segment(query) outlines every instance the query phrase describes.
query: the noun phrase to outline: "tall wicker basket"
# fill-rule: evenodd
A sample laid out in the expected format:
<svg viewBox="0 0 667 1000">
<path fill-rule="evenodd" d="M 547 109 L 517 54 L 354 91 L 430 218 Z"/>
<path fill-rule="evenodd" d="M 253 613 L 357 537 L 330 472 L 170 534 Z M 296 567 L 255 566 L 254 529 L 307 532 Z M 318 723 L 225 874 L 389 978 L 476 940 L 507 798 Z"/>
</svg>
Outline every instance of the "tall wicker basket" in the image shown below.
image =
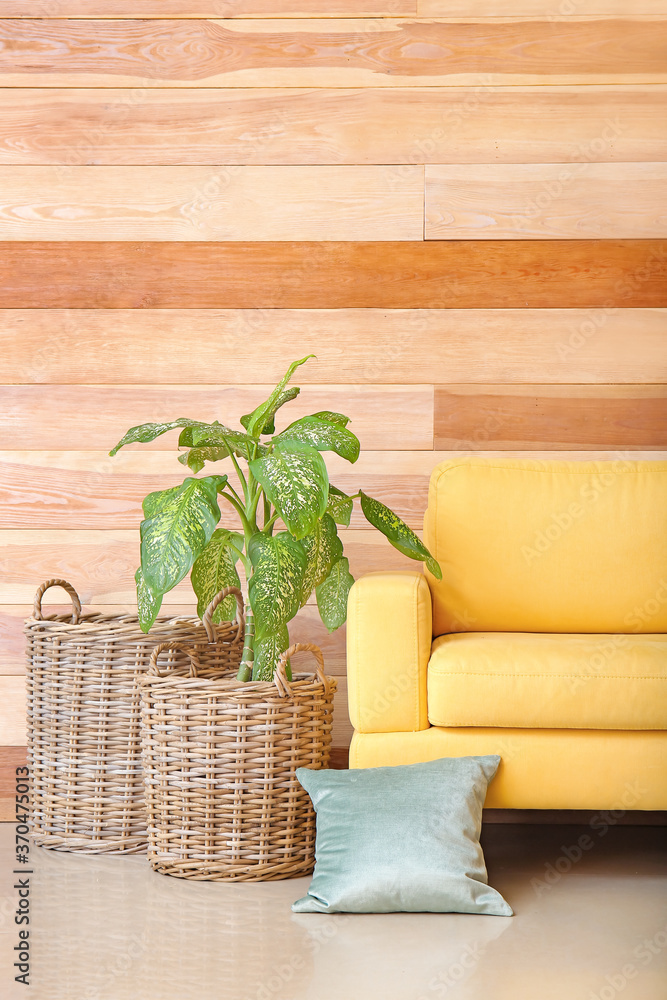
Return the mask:
<svg viewBox="0 0 667 1000">
<path fill-rule="evenodd" d="M 141 756 L 141 699 L 138 679 L 146 670 L 156 641 L 181 641 L 194 647 L 203 663 L 218 670 L 236 669 L 241 657 L 244 622 L 242 593 L 233 587 L 219 593 L 202 619 L 158 618 L 148 635 L 141 632 L 136 615 L 81 614 L 81 603 L 74 588 L 64 580 L 54 579 L 43 584 L 36 593 L 33 616 L 26 621 L 28 709 L 27 713 L 28 757 L 31 773 L 31 832 L 36 844 L 53 849 L 93 853 L 110 852 L 143 852 L 147 846 L 146 815 Z M 72 615 L 43 617 L 41 603 L 44 592 L 55 585 L 65 589 L 73 602 Z M 220 602 L 232 592 L 237 600 L 237 624 L 212 625 L 211 617 Z M 181 664 L 189 664 L 188 657 L 181 653 Z"/>
<path fill-rule="evenodd" d="M 190 671 L 175 663 L 175 654 L 184 652 L 183 644 L 165 643 L 155 647 L 148 672 L 141 678 L 144 762 L 150 863 L 160 873 L 197 880 L 260 881 L 304 876 L 312 871 L 314 861 L 315 817 L 309 797 L 295 777 L 296 767 L 322 768 L 328 765 L 336 679 L 325 676 L 322 653 L 316 645 L 296 643 L 282 654 L 272 682 L 240 683 L 227 671 L 212 670 L 200 664 L 196 650 L 189 650 Z M 286 662 L 300 650 L 312 651 L 317 660 L 316 676 L 302 672 L 287 681 Z M 163 673 L 158 665 L 158 657 L 168 649 L 171 669 Z"/>
</svg>

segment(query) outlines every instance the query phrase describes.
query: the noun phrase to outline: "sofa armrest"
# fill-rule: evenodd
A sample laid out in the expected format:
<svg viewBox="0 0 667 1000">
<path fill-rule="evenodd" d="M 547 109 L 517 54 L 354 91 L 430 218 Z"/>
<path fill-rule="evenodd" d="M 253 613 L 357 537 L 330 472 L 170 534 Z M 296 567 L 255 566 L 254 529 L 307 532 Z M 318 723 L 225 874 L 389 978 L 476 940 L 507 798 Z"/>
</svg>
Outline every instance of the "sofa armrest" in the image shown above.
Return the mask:
<svg viewBox="0 0 667 1000">
<path fill-rule="evenodd" d="M 348 606 L 347 645 L 348 696 L 351 722 L 358 732 L 367 733 L 420 731 L 429 728 L 427 712 L 427 671 L 432 639 L 432 614 L 430 590 L 424 574 L 418 572 L 372 573 L 356 581 L 350 592 Z"/>
</svg>

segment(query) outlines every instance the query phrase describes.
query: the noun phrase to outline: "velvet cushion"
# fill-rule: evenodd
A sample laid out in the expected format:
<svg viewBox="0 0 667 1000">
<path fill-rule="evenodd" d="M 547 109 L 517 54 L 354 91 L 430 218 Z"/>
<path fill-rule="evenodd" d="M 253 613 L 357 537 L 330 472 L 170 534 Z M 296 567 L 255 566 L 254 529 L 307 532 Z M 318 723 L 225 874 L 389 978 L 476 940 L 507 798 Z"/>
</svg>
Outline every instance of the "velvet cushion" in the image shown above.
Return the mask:
<svg viewBox="0 0 667 1000">
<path fill-rule="evenodd" d="M 512 916 L 512 910 L 499 893 L 487 884 L 487 873 L 479 839 L 485 792 L 501 761 L 497 755 L 476 757 L 445 758 L 418 764 L 343 771 L 299 768 L 296 776 L 311 797 L 317 815 L 316 864 L 308 894 L 292 905 L 294 912 L 460 912 Z"/>
</svg>

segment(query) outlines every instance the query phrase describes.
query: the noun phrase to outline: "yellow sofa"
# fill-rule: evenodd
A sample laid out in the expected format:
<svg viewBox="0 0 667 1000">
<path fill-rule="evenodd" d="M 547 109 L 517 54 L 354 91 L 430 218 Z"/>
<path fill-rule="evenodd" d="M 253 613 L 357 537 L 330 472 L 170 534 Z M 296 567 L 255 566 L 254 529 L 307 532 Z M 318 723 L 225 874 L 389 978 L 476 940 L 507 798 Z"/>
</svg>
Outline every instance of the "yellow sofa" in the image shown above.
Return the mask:
<svg viewBox="0 0 667 1000">
<path fill-rule="evenodd" d="M 351 768 L 419 762 L 440 757 L 499 753 L 503 759 L 486 804 L 498 808 L 649 810 L 667 808 L 667 461 L 568 462 L 464 457 L 440 463 L 431 476 L 424 540 L 442 568 L 442 580 L 413 571 L 371 574 L 355 582 L 349 597 L 347 652 L 350 717 L 355 729 L 350 752 Z"/>
</svg>

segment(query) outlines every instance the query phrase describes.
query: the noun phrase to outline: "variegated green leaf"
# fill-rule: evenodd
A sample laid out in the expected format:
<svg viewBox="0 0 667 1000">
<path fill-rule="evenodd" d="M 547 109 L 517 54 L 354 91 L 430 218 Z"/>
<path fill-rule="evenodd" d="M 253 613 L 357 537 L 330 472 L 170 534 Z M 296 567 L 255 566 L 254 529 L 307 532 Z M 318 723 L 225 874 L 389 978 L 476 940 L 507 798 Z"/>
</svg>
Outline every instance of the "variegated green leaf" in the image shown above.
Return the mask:
<svg viewBox="0 0 667 1000">
<path fill-rule="evenodd" d="M 276 437 L 274 441 L 294 440 L 303 442 L 310 445 L 319 451 L 332 451 L 353 464 L 359 458 L 360 444 L 356 436 L 346 428 L 311 415 L 300 418 L 289 426 Z"/>
<path fill-rule="evenodd" d="M 141 563 L 144 579 L 154 595 L 161 595 L 172 589 L 188 572 L 212 536 L 220 517 L 217 494 L 227 481 L 227 476 L 213 476 L 200 479 L 187 478 L 180 487 L 150 494 L 144 501 L 145 520 L 141 523 Z"/>
<path fill-rule="evenodd" d="M 162 601 L 162 595 L 154 595 L 146 583 L 142 571 L 141 566 L 136 572 L 135 577 L 137 596 L 138 619 L 142 631 L 146 633 L 150 630 L 156 619 L 160 609 Z"/>
<path fill-rule="evenodd" d="M 285 394 L 285 389 L 296 369 L 314 355 L 309 355 L 292 363 L 284 376 L 272 392 L 266 401 L 261 404 L 252 412 L 241 417 L 241 422 L 250 435 L 257 439 L 263 433 L 273 433 L 275 413 L 281 405 L 294 397 L 301 390 L 290 390 L 294 395 Z M 272 430 L 265 430 L 268 426 Z"/>
<path fill-rule="evenodd" d="M 289 634 L 287 626 L 283 625 L 274 633 L 267 635 L 255 643 L 252 679 L 256 681 L 272 681 L 279 657 L 289 646 Z M 288 662 L 286 672 L 288 679 L 291 679 L 291 670 Z"/>
<path fill-rule="evenodd" d="M 328 476 L 325 464 L 320 454 L 311 447 L 296 441 L 285 441 L 275 445 L 273 451 L 263 457 L 250 462 L 249 468 L 280 515 L 290 532 L 298 539 L 313 531 L 316 523 L 326 511 L 328 495 Z"/>
<path fill-rule="evenodd" d="M 265 435 L 275 433 L 275 417 L 277 410 L 281 408 L 284 404 L 294 399 L 299 395 L 301 391 L 299 387 L 290 387 L 279 394 L 268 411 L 265 416 L 259 433 Z M 241 418 L 242 423 L 244 418 Z"/>
<path fill-rule="evenodd" d="M 198 599 L 197 612 L 201 619 L 214 596 L 228 586 L 240 587 L 240 579 L 235 566 L 243 549 L 244 540 L 243 536 L 225 529 L 217 529 L 199 557 L 194 562 L 191 574 L 191 582 Z M 223 601 L 214 612 L 212 620 L 216 623 L 233 620 L 236 614 L 236 602 L 234 597 L 230 596 Z"/>
<path fill-rule="evenodd" d="M 393 546 L 403 554 L 413 559 L 424 561 L 431 573 L 438 579 L 442 578 L 440 566 L 417 536 L 402 519 L 382 503 L 361 492 L 360 496 L 362 509 L 367 520 L 385 535 Z"/>
<path fill-rule="evenodd" d="M 204 466 L 206 462 L 216 462 L 228 457 L 229 453 L 226 447 L 207 447 L 203 448 L 193 448 L 177 457 L 180 463 L 187 466 L 195 474 L 199 472 Z"/>
<path fill-rule="evenodd" d="M 345 526 L 349 526 L 353 507 L 353 500 L 330 483 L 326 512 L 333 518 L 336 523 Z"/>
<path fill-rule="evenodd" d="M 261 641 L 265 636 L 275 633 L 299 611 L 301 592 L 306 563 L 306 556 L 303 546 L 286 531 L 270 537 L 260 532 L 251 536 L 248 552 L 253 568 L 253 572 L 248 582 L 248 595 L 255 619 L 255 635 Z"/>
<path fill-rule="evenodd" d="M 209 444 L 209 437 L 213 438 L 212 443 L 220 443 L 220 436 L 224 433 L 233 434 L 232 429 L 225 426 L 216 421 L 211 423 L 201 422 L 192 422 L 187 426 L 183 428 L 180 434 L 178 443 L 179 447 L 189 447 L 200 446 L 203 444 Z"/>
<path fill-rule="evenodd" d="M 148 423 L 132 427 L 109 453 L 110 456 L 114 456 L 121 448 L 130 443 L 148 443 L 165 433 L 173 429 L 196 423 L 186 418 L 178 418 L 177 420 L 163 423 Z"/>
<path fill-rule="evenodd" d="M 225 449 L 226 454 L 220 457 L 226 457 L 230 449 L 237 455 L 246 458 L 252 456 L 253 452 L 259 448 L 259 454 L 266 450 L 265 446 L 260 445 L 248 434 L 229 428 L 217 422 L 207 424 L 201 424 L 184 428 L 179 438 L 179 447 L 197 448 L 201 449 L 208 448 Z"/>
<path fill-rule="evenodd" d="M 345 622 L 347 614 L 347 604 L 349 592 L 354 580 L 349 570 L 349 560 L 345 557 L 341 557 L 332 567 L 327 579 L 316 588 L 316 595 L 319 613 L 322 620 L 329 632 L 333 632 Z"/>
<path fill-rule="evenodd" d="M 307 562 L 301 596 L 301 606 L 305 605 L 313 590 L 327 578 L 332 566 L 343 556 L 343 545 L 338 537 L 335 522 L 327 513 L 316 523 L 314 531 L 300 540 L 306 552 Z"/>
<path fill-rule="evenodd" d="M 349 416 L 333 411 L 319 411 L 312 415 L 319 419 L 345 428 L 350 421 Z"/>
</svg>

